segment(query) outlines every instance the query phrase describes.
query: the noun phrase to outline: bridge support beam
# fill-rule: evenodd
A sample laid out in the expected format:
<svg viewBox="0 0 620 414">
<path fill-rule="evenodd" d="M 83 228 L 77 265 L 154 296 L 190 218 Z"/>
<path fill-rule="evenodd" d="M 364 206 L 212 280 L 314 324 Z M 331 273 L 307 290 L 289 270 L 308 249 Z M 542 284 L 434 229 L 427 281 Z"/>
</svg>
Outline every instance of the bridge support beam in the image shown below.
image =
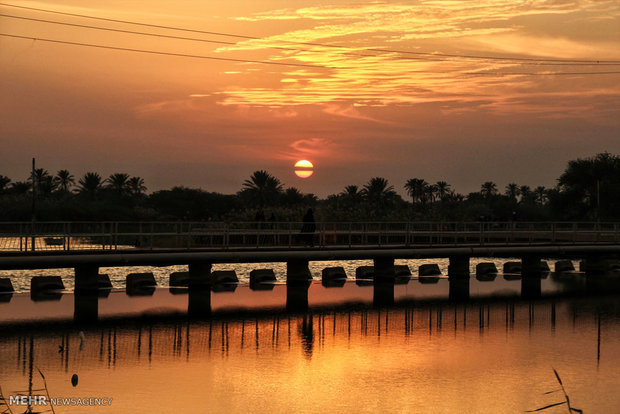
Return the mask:
<svg viewBox="0 0 620 414">
<path fill-rule="evenodd" d="M 541 260 L 539 256 L 528 255 L 524 255 L 522 258 L 521 268 L 522 278 L 535 277 L 540 278 L 542 273 Z"/>
<path fill-rule="evenodd" d="M 605 274 L 606 270 L 606 260 L 604 256 L 598 255 L 588 255 L 584 261 L 585 267 L 584 271 L 585 271 L 586 276 L 599 276 Z"/>
<path fill-rule="evenodd" d="M 468 276 L 467 278 L 461 277 L 449 277 L 449 300 L 457 302 L 461 301 L 465 301 L 469 300 L 470 296 L 470 281 Z"/>
<path fill-rule="evenodd" d="M 450 256 L 449 259 L 448 275 L 450 279 L 459 278 L 469 278 L 470 274 L 470 257 L 466 256 Z"/>
<path fill-rule="evenodd" d="M 306 279 L 305 282 L 299 281 L 291 284 L 287 282 L 286 290 L 287 288 L 286 307 L 287 311 L 292 312 L 306 312 L 308 309 L 308 292 L 311 282 Z"/>
<path fill-rule="evenodd" d="M 188 315 L 192 317 L 207 317 L 211 315 L 211 289 L 204 285 L 199 285 L 204 288 L 196 289 L 188 289 Z"/>
<path fill-rule="evenodd" d="M 74 322 L 78 324 L 92 322 L 96 322 L 98 318 L 98 302 L 99 296 L 97 292 L 89 291 L 85 292 L 76 290 L 74 294 Z"/>
<path fill-rule="evenodd" d="M 189 274 L 189 280 L 188 285 L 190 289 L 210 288 L 211 282 L 211 274 L 212 264 L 207 262 L 198 262 L 194 263 L 190 263 L 188 266 Z"/>
<path fill-rule="evenodd" d="M 377 307 L 390 305 L 394 305 L 394 281 L 384 279 L 382 280 L 375 280 L 373 287 L 373 305 Z"/>
<path fill-rule="evenodd" d="M 74 268 L 75 274 L 75 292 L 96 292 L 98 289 L 98 279 L 99 267 L 96 265 L 92 265 L 79 265 Z"/>
<path fill-rule="evenodd" d="M 374 258 L 373 263 L 374 261 L 374 281 L 388 281 L 393 282 L 395 278 L 394 258 L 383 258 Z"/>
<path fill-rule="evenodd" d="M 524 299 L 537 299 L 541 297 L 541 277 L 532 276 L 526 277 L 522 276 L 521 281 L 521 297 Z"/>
<path fill-rule="evenodd" d="M 300 260 L 292 260 L 288 261 L 286 266 L 287 270 L 287 284 L 293 283 L 296 284 L 298 283 L 305 284 L 309 281 L 312 280 L 312 276 L 309 270 L 309 260 L 298 259 Z"/>
</svg>

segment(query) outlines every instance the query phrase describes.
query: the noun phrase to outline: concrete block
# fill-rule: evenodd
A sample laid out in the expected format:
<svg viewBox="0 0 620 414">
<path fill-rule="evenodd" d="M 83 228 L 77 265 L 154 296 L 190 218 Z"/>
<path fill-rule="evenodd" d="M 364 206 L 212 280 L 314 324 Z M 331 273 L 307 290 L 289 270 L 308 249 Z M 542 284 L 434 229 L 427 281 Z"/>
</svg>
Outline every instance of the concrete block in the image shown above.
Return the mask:
<svg viewBox="0 0 620 414">
<path fill-rule="evenodd" d="M 276 278 L 273 269 L 255 269 L 250 272 L 250 284 L 269 282 L 275 282 Z"/>
<path fill-rule="evenodd" d="M 64 290 L 65 288 L 64 284 L 60 276 L 34 276 L 31 280 L 31 291 L 34 292 L 46 291 L 55 290 Z"/>
<path fill-rule="evenodd" d="M 327 267 L 329 268 L 324 268 L 322 271 L 322 279 L 325 280 L 335 280 L 346 279 L 347 275 L 343 267 Z"/>
<path fill-rule="evenodd" d="M 230 284 L 235 284 L 239 282 L 236 272 L 233 270 L 228 270 L 224 271 L 214 271 L 211 273 L 212 283 L 213 285 Z"/>
<path fill-rule="evenodd" d="M 498 272 L 496 266 L 493 262 L 481 262 L 483 263 L 478 263 L 476 266 L 476 275 L 482 275 L 497 274 Z"/>
<path fill-rule="evenodd" d="M 98 289 L 112 289 L 112 284 L 108 274 L 99 274 L 98 277 L 97 281 L 98 285 Z"/>
<path fill-rule="evenodd" d="M 170 274 L 169 281 L 169 286 L 178 287 L 187 287 L 189 284 L 190 276 L 189 272 L 174 272 Z"/>
<path fill-rule="evenodd" d="M 441 271 L 438 265 L 439 264 L 422 264 L 424 265 L 420 265 L 418 269 L 418 273 L 419 277 L 436 276 L 437 276 L 441 275 Z"/>
<path fill-rule="evenodd" d="M 522 267 L 522 266 L 521 262 L 517 262 L 515 261 L 513 262 L 505 262 L 503 266 L 503 273 L 521 273 Z"/>
<path fill-rule="evenodd" d="M 145 273 L 132 273 L 127 275 L 126 280 L 126 284 L 127 290 L 137 290 L 156 287 L 157 285 L 152 272 Z"/>
<path fill-rule="evenodd" d="M 558 273 L 567 272 L 571 272 L 575 271 L 574 265 L 573 265 L 572 261 L 568 260 L 560 260 L 562 261 L 557 261 L 555 264 L 555 272 Z"/>
<path fill-rule="evenodd" d="M 356 279 L 374 279 L 374 266 L 361 266 L 356 269 Z"/>
<path fill-rule="evenodd" d="M 3 293 L 14 292 L 14 289 L 11 281 L 10 278 L 0 278 L 0 293 Z"/>
</svg>

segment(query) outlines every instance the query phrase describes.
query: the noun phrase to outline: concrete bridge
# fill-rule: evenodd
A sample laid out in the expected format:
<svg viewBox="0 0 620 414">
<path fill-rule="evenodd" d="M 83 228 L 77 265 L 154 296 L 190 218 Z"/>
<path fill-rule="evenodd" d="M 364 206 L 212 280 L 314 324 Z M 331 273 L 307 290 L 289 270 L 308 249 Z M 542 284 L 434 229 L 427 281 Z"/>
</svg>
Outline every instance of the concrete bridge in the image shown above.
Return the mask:
<svg viewBox="0 0 620 414">
<path fill-rule="evenodd" d="M 97 290 L 98 286 L 99 268 L 114 266 L 145 266 L 188 265 L 188 284 L 193 287 L 207 286 L 212 283 L 211 266 L 219 263 L 287 262 L 287 283 L 304 282 L 311 278 L 308 261 L 348 260 L 369 259 L 374 263 L 371 276 L 375 281 L 392 281 L 396 275 L 394 259 L 448 258 L 450 262 L 448 274 L 450 278 L 469 278 L 471 257 L 521 257 L 520 270 L 523 277 L 538 277 L 543 269 L 541 258 L 584 260 L 584 269 L 587 274 L 603 273 L 620 254 L 619 223 L 533 222 L 413 222 L 317 223 L 314 233 L 301 232 L 303 223 L 256 222 L 244 223 L 204 222 L 197 223 L 169 222 L 138 223 L 134 222 L 25 222 L 21 223 L 0 223 L 0 269 L 75 268 L 75 291 Z"/>
</svg>

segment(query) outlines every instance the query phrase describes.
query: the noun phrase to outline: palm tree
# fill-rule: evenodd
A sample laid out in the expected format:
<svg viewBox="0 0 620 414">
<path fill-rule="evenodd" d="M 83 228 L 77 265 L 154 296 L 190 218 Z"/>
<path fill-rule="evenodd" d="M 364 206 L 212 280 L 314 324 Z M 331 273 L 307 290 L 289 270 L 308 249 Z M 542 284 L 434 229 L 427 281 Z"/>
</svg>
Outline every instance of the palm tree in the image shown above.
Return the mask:
<svg viewBox="0 0 620 414">
<path fill-rule="evenodd" d="M 524 202 L 531 198 L 532 194 L 531 189 L 530 187 L 526 185 L 523 185 L 519 187 L 519 192 L 521 196 L 521 202 Z"/>
<path fill-rule="evenodd" d="M 516 202 L 516 197 L 520 194 L 519 187 L 516 183 L 509 183 L 505 188 L 505 195 L 509 197 L 513 202 Z"/>
<path fill-rule="evenodd" d="M 75 180 L 73 175 L 67 170 L 59 170 L 54 178 L 55 185 L 64 193 L 69 192 L 70 187 L 75 184 Z"/>
<path fill-rule="evenodd" d="M 9 191 L 13 194 L 17 195 L 21 195 L 25 194 L 29 192 L 32 186 L 31 182 L 25 181 L 17 181 L 19 182 L 15 182 L 11 183 Z"/>
<path fill-rule="evenodd" d="M 277 200 L 278 196 L 282 193 L 283 189 L 280 180 L 276 178 L 264 170 L 260 170 L 253 173 L 248 180 L 245 180 L 242 186 L 241 194 L 249 198 L 252 202 L 256 202 L 261 209 L 266 205 L 272 203 Z"/>
<path fill-rule="evenodd" d="M 143 179 L 139 177 L 133 177 L 128 180 L 127 186 L 129 190 L 133 196 L 139 196 L 143 195 L 147 188 L 144 184 L 144 179 Z"/>
<path fill-rule="evenodd" d="M 107 184 L 107 188 L 108 188 L 114 191 L 119 195 L 123 194 L 127 191 L 128 187 L 129 179 L 129 175 L 125 173 L 116 173 L 109 176 L 105 181 Z"/>
<path fill-rule="evenodd" d="M 416 200 L 421 201 L 419 202 L 424 203 L 426 199 L 426 191 L 428 184 L 425 180 L 416 178 L 412 178 L 407 181 L 404 187 L 406 189 L 407 193 L 412 199 L 413 204 L 415 204 Z"/>
<path fill-rule="evenodd" d="M 367 184 L 364 185 L 362 192 L 367 201 L 372 205 L 376 207 L 381 207 L 392 201 L 396 195 L 393 185 L 389 185 L 388 180 L 381 177 L 374 177 L 369 180 Z"/>
<path fill-rule="evenodd" d="M 544 205 L 547 199 L 547 191 L 545 187 L 543 186 L 538 186 L 534 189 L 533 194 L 534 192 L 535 201 L 541 205 Z"/>
<path fill-rule="evenodd" d="M 34 186 L 36 186 L 37 194 L 40 196 L 47 195 L 51 194 L 54 189 L 54 185 L 53 178 L 46 169 L 41 168 L 39 169 L 35 169 L 31 175 L 30 179 Z"/>
<path fill-rule="evenodd" d="M 489 181 L 484 183 L 481 186 L 481 193 L 485 198 L 489 198 L 494 195 L 497 194 L 497 185 L 493 182 Z"/>
<path fill-rule="evenodd" d="M 430 202 L 430 203 L 434 203 L 438 194 L 438 187 L 435 185 L 430 185 L 426 187 L 426 193 L 427 197 Z"/>
<path fill-rule="evenodd" d="M 87 172 L 78 182 L 78 192 L 93 197 L 101 190 L 102 186 L 102 180 L 101 176 L 97 173 L 93 172 Z"/>
<path fill-rule="evenodd" d="M 1 175 L 0 176 L 0 193 L 4 192 L 11 181 L 12 180 L 8 177 Z"/>
<path fill-rule="evenodd" d="M 437 191 L 436 191 L 438 196 L 441 201 L 443 201 L 450 192 L 450 186 L 447 182 L 443 181 L 438 181 L 434 186 L 436 187 Z"/>
</svg>

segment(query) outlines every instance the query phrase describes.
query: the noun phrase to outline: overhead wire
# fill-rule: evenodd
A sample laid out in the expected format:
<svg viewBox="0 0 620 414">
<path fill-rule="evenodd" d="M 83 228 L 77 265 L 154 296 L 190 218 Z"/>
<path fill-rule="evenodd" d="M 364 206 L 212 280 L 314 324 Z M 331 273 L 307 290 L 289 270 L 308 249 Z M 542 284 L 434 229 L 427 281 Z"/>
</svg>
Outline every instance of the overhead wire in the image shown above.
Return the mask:
<svg viewBox="0 0 620 414">
<path fill-rule="evenodd" d="M 4 33 L 0 33 L 0 36 L 53 43 L 113 50 L 159 55 L 201 59 L 247 63 L 275 65 L 319 69 L 330 69 L 326 66 L 304 64 L 268 61 L 220 57 L 169 52 L 133 48 L 129 48 L 80 42 L 67 41 L 33 36 L 26 36 Z M 529 76 L 576 75 L 605 75 L 620 74 L 620 72 L 610 71 L 604 72 L 600 71 L 594 72 L 473 72 L 451 71 L 425 71 L 415 70 L 410 73 L 447 74 L 456 74 L 462 76 Z M 348 69 L 345 67 L 338 67 L 338 69 Z"/>
<path fill-rule="evenodd" d="M 540 58 L 487 56 L 483 55 L 469 54 L 456 54 L 442 53 L 418 52 L 394 49 L 376 48 L 369 48 L 365 51 L 370 51 L 384 53 L 393 53 L 432 57 L 502 61 L 531 62 L 565 63 L 567 64 L 574 63 L 597 64 L 605 63 L 608 64 L 620 64 L 620 60 L 598 59 L 585 60 L 579 59 L 562 59 Z M 160 29 L 173 30 L 211 35 L 231 37 L 249 40 L 265 40 L 264 38 L 253 36 L 222 32 L 200 30 L 178 27 L 145 23 L 126 20 L 107 18 L 75 13 L 64 12 L 53 10 L 4 3 L 0 3 L 0 6 L 12 7 L 20 9 L 76 17 L 110 22 L 135 25 Z M 281 42 L 291 44 L 309 46 L 318 46 L 327 48 L 350 49 L 351 47 L 313 42 L 300 42 L 285 40 L 278 40 Z"/>
<path fill-rule="evenodd" d="M 129 30 L 64 22 L 20 16 L 9 15 L 0 13 L 0 17 L 24 20 L 43 23 L 60 25 L 64 26 L 97 30 L 120 33 L 174 39 L 201 42 L 234 46 L 239 44 L 235 42 L 190 37 L 144 32 Z M 547 62 L 529 62 L 521 62 L 526 65 L 551 66 L 619 66 L 620 62 L 616 63 L 569 63 Z M 400 59 L 422 61 L 428 62 L 435 61 L 442 61 L 447 58 L 416 57 L 406 56 L 402 56 L 396 57 L 392 56 L 387 59 Z M 317 52 L 313 50 L 276 46 L 265 46 L 266 48 L 290 51 Z M 355 52 L 339 52 L 338 53 L 351 56 L 372 57 L 377 57 L 377 55 Z"/>
</svg>

